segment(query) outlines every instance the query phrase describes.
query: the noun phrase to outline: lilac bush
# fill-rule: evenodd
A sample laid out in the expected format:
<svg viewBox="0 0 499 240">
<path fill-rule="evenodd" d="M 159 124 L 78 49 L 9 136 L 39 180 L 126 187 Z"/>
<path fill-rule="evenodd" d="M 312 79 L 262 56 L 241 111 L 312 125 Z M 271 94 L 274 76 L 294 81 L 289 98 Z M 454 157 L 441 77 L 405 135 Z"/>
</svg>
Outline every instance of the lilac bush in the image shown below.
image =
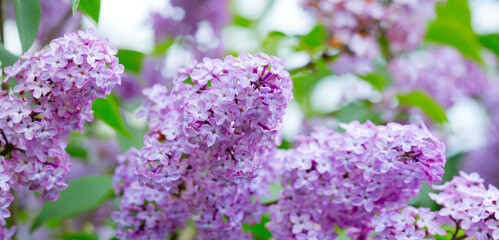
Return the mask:
<svg viewBox="0 0 499 240">
<path fill-rule="evenodd" d="M 461 0 L 306 0 L 282 8 L 283 1 L 176 0 L 147 2 L 145 9 L 130 9 L 135 13 L 149 13 L 144 30 L 154 34 L 154 46 L 136 46 L 137 42 L 119 38 L 120 51 L 97 38 L 94 30 L 62 34 L 77 29 L 83 14 L 92 19 L 81 24 L 99 24 L 101 1 L 31 0 L 14 2 L 7 0 L 0 7 L 11 18 L 16 14 L 16 25 L 24 54 L 19 59 L 12 44 L 11 27 L 0 20 L 1 31 L 0 60 L 14 65 L 2 69 L 0 97 L 0 239 L 317 239 L 432 239 L 436 240 L 499 239 L 499 191 L 491 183 L 496 177 L 498 109 L 494 59 L 499 55 L 498 34 L 475 34 L 467 1 Z M 453 122 L 463 97 L 487 108 L 491 120 L 485 147 L 466 155 L 464 169 L 481 171 L 487 180 L 474 173 L 463 172 L 451 179 L 459 170 L 459 154 L 446 159 L 446 143 L 452 155 L 456 150 L 451 141 L 444 143 L 438 139 L 458 125 Z M 316 89 L 330 86 L 343 88 L 324 98 L 324 102 L 336 103 L 326 110 L 309 109 Z M 353 78 L 369 85 L 371 96 L 346 99 L 331 95 L 354 96 L 357 89 L 345 83 Z M 285 116 L 285 111 L 304 119 L 306 135 L 296 136 Z M 295 27 L 292 19 L 299 10 L 311 12 L 318 22 L 304 21 Z M 106 22 L 98 27 L 103 33 L 109 29 L 112 18 L 100 18 Z M 267 23 L 277 18 L 291 24 L 282 27 Z M 82 137 L 84 124 L 93 120 L 93 113 L 103 121 L 87 125 Z M 289 57 L 294 68 L 286 67 L 281 56 Z M 245 51 L 276 53 L 279 57 L 260 53 L 253 55 Z M 240 55 L 225 52 L 223 38 L 230 49 Z M 106 97 L 112 90 L 115 94 L 106 101 L 96 99 Z M 197 59 L 189 65 L 182 62 L 187 59 Z M 136 52 L 137 47 L 151 52 Z M 281 13 L 283 8 L 294 14 Z M 426 122 L 416 125 L 405 122 Z"/>
<path fill-rule="evenodd" d="M 6 75 L 5 82 L 12 78 L 18 83 L 10 92 L 5 92 L 0 95 L 0 132 L 1 136 L 0 143 L 1 149 L 0 156 L 2 172 L 0 185 L 1 225 L 5 226 L 5 218 L 11 216 L 7 208 L 13 199 L 10 189 L 17 190 L 25 186 L 34 191 L 43 191 L 43 196 L 52 201 L 58 199 L 59 191 L 66 189 L 65 176 L 71 168 L 70 156 L 65 150 L 67 144 L 66 139 L 69 135 L 71 130 L 83 130 L 84 123 L 93 120 L 92 102 L 98 98 L 103 98 L 110 93 L 113 87 L 120 83 L 120 75 L 123 71 L 123 66 L 118 63 L 118 59 L 114 55 L 118 52 L 106 41 L 102 41 L 97 38 L 92 28 L 85 32 L 69 33 L 52 41 L 49 49 L 33 53 L 26 53 L 14 65 L 5 68 Z"/>
</svg>

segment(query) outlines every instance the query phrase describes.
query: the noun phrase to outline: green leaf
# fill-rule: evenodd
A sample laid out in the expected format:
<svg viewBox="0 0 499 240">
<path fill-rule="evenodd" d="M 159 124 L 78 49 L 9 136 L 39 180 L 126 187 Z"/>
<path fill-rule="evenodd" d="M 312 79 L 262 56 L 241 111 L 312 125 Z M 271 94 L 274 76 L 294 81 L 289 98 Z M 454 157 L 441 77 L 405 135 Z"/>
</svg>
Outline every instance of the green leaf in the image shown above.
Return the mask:
<svg viewBox="0 0 499 240">
<path fill-rule="evenodd" d="M 293 91 L 295 99 L 301 107 L 305 114 L 308 116 L 312 114 L 310 101 L 310 97 L 313 90 L 316 84 L 323 78 L 332 74 L 327 65 L 325 61 L 321 59 L 316 62 L 312 63 L 313 69 L 300 70 L 296 71 L 291 71 L 291 78 L 293 81 Z"/>
<path fill-rule="evenodd" d="M 99 22 L 101 0 L 80 0 L 78 7 L 83 13 L 90 17 L 97 23 Z"/>
<path fill-rule="evenodd" d="M 19 35 L 22 47 L 23 52 L 26 52 L 30 48 L 34 41 L 36 37 L 41 16 L 41 11 L 40 0 L 14 0 L 15 12 L 15 17 Z"/>
<path fill-rule="evenodd" d="M 424 111 L 425 114 L 432 119 L 435 123 L 443 123 L 448 121 L 445 113 L 445 109 L 441 106 L 433 99 L 425 93 L 420 91 L 416 91 L 406 94 L 401 94 L 397 96 L 399 101 L 400 105 L 408 106 L 417 107 Z"/>
<path fill-rule="evenodd" d="M 465 25 L 467 27 L 471 28 L 471 13 L 467 0 L 449 0 L 444 3 L 446 4 L 441 4 L 437 5 L 436 14 L 437 12 L 437 18 L 440 17 L 448 17 L 453 18 L 458 21 Z"/>
<path fill-rule="evenodd" d="M 281 149 L 291 149 L 293 146 L 293 144 L 285 139 L 283 139 L 281 145 L 276 148 Z"/>
<path fill-rule="evenodd" d="M 60 239 L 67 240 L 99 240 L 98 236 L 95 233 L 93 234 L 82 232 L 79 232 L 75 233 L 66 233 L 60 236 Z"/>
<path fill-rule="evenodd" d="M 369 73 L 369 74 L 362 76 L 363 75 L 359 75 L 360 78 L 366 81 L 372 85 L 375 88 L 380 91 L 384 89 L 389 83 L 389 82 L 385 77 L 380 74 L 374 73 Z"/>
<path fill-rule="evenodd" d="M 466 0 L 450 0 L 444 5 L 437 6 L 437 18 L 429 25 L 425 40 L 429 41 L 449 45 L 454 47 L 460 51 L 464 56 L 475 60 L 480 63 L 483 62 L 480 53 L 481 49 L 479 41 L 471 26 L 470 10 Z"/>
<path fill-rule="evenodd" d="M 80 0 L 71 0 L 72 6 L 72 10 L 73 14 L 75 14 L 78 8 L 78 7 Z"/>
<path fill-rule="evenodd" d="M 268 34 L 266 39 L 263 42 L 261 48 L 262 46 L 262 52 L 264 52 L 271 55 L 276 55 L 278 46 L 282 43 L 280 42 L 288 36 L 282 32 L 274 31 Z"/>
<path fill-rule="evenodd" d="M 145 54 L 137 51 L 130 50 L 120 49 L 116 55 L 116 56 L 119 60 L 120 64 L 122 64 L 125 68 L 127 70 L 134 73 L 139 73 L 141 69 L 142 65 L 143 58 L 145 57 Z"/>
<path fill-rule="evenodd" d="M 143 136 L 148 132 L 147 128 L 142 129 L 138 129 L 131 126 L 125 121 L 124 120 L 124 125 L 130 135 L 126 136 L 122 134 L 118 134 L 117 137 L 118 142 L 122 151 L 129 151 L 127 150 L 133 147 L 134 147 L 138 149 L 142 147 L 144 143 L 143 142 Z"/>
<path fill-rule="evenodd" d="M 234 25 L 246 28 L 247 27 L 251 26 L 253 23 L 254 22 L 250 19 L 237 15 L 234 18 Z"/>
<path fill-rule="evenodd" d="M 483 62 L 479 51 L 481 50 L 479 41 L 477 37 L 474 33 L 471 28 L 467 28 L 466 26 L 452 18 L 439 18 L 438 20 L 430 24 L 426 37 L 426 40 L 452 46 L 459 50 L 464 56 L 475 60 L 478 62 Z"/>
<path fill-rule="evenodd" d="M 271 194 L 271 196 L 261 196 L 260 201 L 263 204 L 271 203 L 277 201 L 279 196 L 284 189 L 282 185 L 280 184 L 275 183 L 271 183 L 269 186 Z"/>
<path fill-rule="evenodd" d="M 159 43 L 157 43 L 153 51 L 153 55 L 162 55 L 175 43 L 175 39 L 168 38 Z M 121 62 L 121 59 L 120 60 Z"/>
<path fill-rule="evenodd" d="M 107 175 L 90 175 L 75 180 L 69 183 L 67 189 L 61 192 L 59 198 L 54 202 L 49 202 L 45 203 L 38 215 L 35 219 L 31 228 L 32 231 L 47 221 L 55 219 L 62 219 L 72 217 L 95 208 L 108 199 L 112 197 L 112 177 Z"/>
<path fill-rule="evenodd" d="M 86 149 L 79 144 L 78 144 L 75 142 L 69 142 L 66 148 L 66 152 L 72 157 L 80 158 L 80 159 L 84 160 L 88 160 L 88 153 Z"/>
<path fill-rule="evenodd" d="M 499 33 L 496 33 L 494 34 L 479 36 L 479 40 L 482 45 L 490 50 L 495 54 L 498 56 L 499 56 Z"/>
<path fill-rule="evenodd" d="M 11 53 L 7 50 L 5 49 L 3 44 L 0 43 L 0 55 L 1 67 L 12 66 L 19 58 L 19 57 Z"/>
<path fill-rule="evenodd" d="M 360 122 L 364 122 L 368 120 L 376 124 L 381 122 L 381 118 L 379 114 L 375 113 L 372 108 L 370 103 L 366 101 L 361 101 L 359 102 L 352 102 L 338 110 L 330 114 L 334 116 L 341 122 L 347 123 L 356 120 Z"/>
<path fill-rule="evenodd" d="M 312 29 L 309 33 L 301 38 L 301 40 L 300 45 L 308 49 L 313 49 L 318 47 L 322 45 L 326 40 L 327 36 L 325 27 L 321 25 L 318 25 Z"/>
<path fill-rule="evenodd" d="M 245 232 L 249 232 L 253 235 L 253 239 L 258 240 L 267 240 L 273 237 L 270 231 L 265 227 L 265 223 L 269 222 L 270 220 L 269 216 L 267 215 L 262 215 L 261 220 L 262 218 L 261 222 L 254 225 L 249 225 L 245 223 L 244 222 L 242 227 Z"/>
<path fill-rule="evenodd" d="M 101 120 L 114 129 L 119 133 L 120 133 L 127 137 L 131 137 L 124 125 L 119 111 L 117 102 L 116 98 L 112 95 L 108 95 L 106 99 L 100 98 L 93 102 L 92 109 L 94 112 L 94 116 Z"/>
</svg>

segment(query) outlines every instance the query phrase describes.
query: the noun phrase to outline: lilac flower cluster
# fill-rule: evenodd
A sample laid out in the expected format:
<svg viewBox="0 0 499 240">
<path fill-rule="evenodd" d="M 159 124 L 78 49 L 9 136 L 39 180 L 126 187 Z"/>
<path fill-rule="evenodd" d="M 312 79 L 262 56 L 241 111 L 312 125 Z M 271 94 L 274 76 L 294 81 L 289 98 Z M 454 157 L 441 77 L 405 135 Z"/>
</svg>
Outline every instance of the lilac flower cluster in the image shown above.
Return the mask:
<svg viewBox="0 0 499 240">
<path fill-rule="evenodd" d="M 202 63 L 195 63 L 178 71 L 178 75 L 174 77 L 174 88 L 168 91 L 163 85 L 156 85 L 143 91 L 147 98 L 139 115 L 145 116 L 149 123 L 150 132 L 143 138 L 145 146 L 138 150 L 132 150 L 120 160 L 120 164 L 115 173 L 115 187 L 118 194 L 123 193 L 124 197 L 120 206 L 120 212 L 113 215 L 118 224 L 118 235 L 120 239 L 129 239 L 147 236 L 164 236 L 184 224 L 186 219 L 193 219 L 200 230 L 199 239 L 234 239 L 249 238 L 241 230 L 242 223 L 256 221 L 263 208 L 257 202 L 251 200 L 251 182 L 257 175 L 264 161 L 280 142 L 280 134 L 282 119 L 288 101 L 292 99 L 292 83 L 281 59 L 261 53 L 253 56 L 243 52 L 237 57 L 229 56 L 222 60 L 205 58 Z"/>
<path fill-rule="evenodd" d="M 381 51 L 379 41 L 382 37 L 388 41 L 389 49 L 392 53 L 398 53 L 415 49 L 420 43 L 425 33 L 425 21 L 435 16 L 435 5 L 437 0 L 408 1 L 404 0 L 395 0 L 391 1 L 377 0 L 368 1 L 364 0 L 335 0 L 331 1 L 321 0 L 308 0 L 304 3 L 306 8 L 310 9 L 327 28 L 331 34 L 329 44 L 342 52 L 332 67 L 338 74 L 351 72 L 363 74 L 372 70 L 372 60 L 380 55 Z"/>
<path fill-rule="evenodd" d="M 400 239 L 414 240 L 425 239 L 434 239 L 433 236 L 438 235 L 447 235 L 446 231 L 441 228 L 446 219 L 427 208 L 420 208 L 418 209 L 411 206 L 406 206 L 401 209 L 390 209 L 382 212 L 377 216 L 372 219 L 372 224 L 376 233 L 375 240 Z"/>
<path fill-rule="evenodd" d="M 214 0 L 210 1 L 198 0 L 171 0 L 161 12 L 156 12 L 152 16 L 156 42 L 160 42 L 168 38 L 180 36 L 184 37 L 185 42 L 197 59 L 207 56 L 212 57 L 220 56 L 223 50 L 220 36 L 222 28 L 230 22 L 229 2 L 226 0 Z M 209 41 L 200 41 L 200 38 L 205 38 L 208 36 L 213 39 Z M 207 36 L 197 36 L 200 30 L 205 32 Z M 201 29 L 206 26 L 208 29 Z"/>
<path fill-rule="evenodd" d="M 406 207 L 401 210 L 390 210 L 382 213 L 377 217 L 373 219 L 372 223 L 378 233 L 375 239 L 424 239 L 427 235 L 431 240 L 433 235 L 445 235 L 448 233 L 441 226 L 446 225 L 455 226 L 452 239 L 474 239 L 478 240 L 499 239 L 499 192 L 496 187 L 489 185 L 488 189 L 484 186 L 483 181 L 477 173 L 467 174 L 461 171 L 459 176 L 454 177 L 453 180 L 442 185 L 432 187 L 441 191 L 439 194 L 430 193 L 430 197 L 443 207 L 439 211 L 433 212 L 428 209 L 424 208 L 417 209 L 412 207 Z"/>
<path fill-rule="evenodd" d="M 50 44 L 50 49 L 25 54 L 14 65 L 4 68 L 7 74 L 4 83 L 13 78 L 18 82 L 10 94 L 6 92 L 0 96 L 0 150 L 1 171 L 0 176 L 0 218 L 2 222 L 10 215 L 7 209 L 13 198 L 9 192 L 10 188 L 15 190 L 24 186 L 35 191 L 43 191 L 43 196 L 52 201 L 56 200 L 60 190 L 67 188 L 64 179 L 71 166 L 68 155 L 65 150 L 67 144 L 66 139 L 72 130 L 82 129 L 84 123 L 93 119 L 91 107 L 94 100 L 98 98 L 104 98 L 116 84 L 120 84 L 120 75 L 123 71 L 123 66 L 118 63 L 118 59 L 114 55 L 118 52 L 106 42 L 98 40 L 92 28 L 85 32 L 67 33 L 64 37 L 53 40 Z"/>
<path fill-rule="evenodd" d="M 389 62 L 389 69 L 394 79 L 394 84 L 395 88 L 401 91 L 412 91 L 416 88 L 427 92 L 437 100 L 441 104 L 446 107 L 450 107 L 455 101 L 463 97 L 481 95 L 489 86 L 489 80 L 486 74 L 480 66 L 473 62 L 464 58 L 458 51 L 451 47 L 440 47 L 429 50 L 413 53 L 407 57 L 400 57 Z"/>
<path fill-rule="evenodd" d="M 369 122 L 363 124 L 353 122 L 340 125 L 345 132 L 340 133 L 325 129 L 317 129 L 308 137 L 303 139 L 297 148 L 283 152 L 276 161 L 281 162 L 281 171 L 275 174 L 282 176 L 282 183 L 285 188 L 276 205 L 270 206 L 271 220 L 267 226 L 276 239 L 333 239 L 335 226 L 342 228 L 350 228 L 348 232 L 352 239 L 364 239 L 371 231 L 370 219 L 377 213 L 386 208 L 400 208 L 412 197 L 416 195 L 423 181 L 440 182 L 445 162 L 444 145 L 433 136 L 424 126 L 421 128 L 414 125 L 400 125 L 392 122 L 385 126 L 377 126 Z"/>
</svg>

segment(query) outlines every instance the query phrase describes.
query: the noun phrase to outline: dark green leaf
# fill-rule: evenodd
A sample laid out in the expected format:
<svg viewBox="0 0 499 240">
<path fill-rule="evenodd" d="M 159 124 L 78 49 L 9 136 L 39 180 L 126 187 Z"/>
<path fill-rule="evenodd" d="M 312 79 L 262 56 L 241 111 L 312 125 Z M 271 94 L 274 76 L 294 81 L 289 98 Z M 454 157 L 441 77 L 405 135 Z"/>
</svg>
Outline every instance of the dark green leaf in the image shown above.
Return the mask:
<svg viewBox="0 0 499 240">
<path fill-rule="evenodd" d="M 60 239 L 67 240 L 99 240 L 98 236 L 95 233 L 93 234 L 83 232 L 80 232 L 76 233 L 66 233 L 60 236 Z"/>
<path fill-rule="evenodd" d="M 15 12 L 15 17 L 21 43 L 23 52 L 26 52 L 30 48 L 34 41 L 36 37 L 41 16 L 40 0 L 14 0 Z"/>
<path fill-rule="evenodd" d="M 97 23 L 99 22 L 101 0 L 80 0 L 78 8 L 85 14 L 90 17 Z"/>
<path fill-rule="evenodd" d="M 141 69 L 142 65 L 143 58 L 145 57 L 145 54 L 143 53 L 131 50 L 120 49 L 116 55 L 116 56 L 119 60 L 120 64 L 122 64 L 125 68 L 127 70 L 134 73 L 139 73 Z"/>
<path fill-rule="evenodd" d="M 322 45 L 326 40 L 327 34 L 326 36 L 326 31 L 325 27 L 321 25 L 318 25 L 312 29 L 309 33 L 301 38 L 301 45 L 308 49 L 313 49 Z"/>
<path fill-rule="evenodd" d="M 72 6 L 72 10 L 73 14 L 75 14 L 78 8 L 78 7 L 80 0 L 71 0 Z"/>
<path fill-rule="evenodd" d="M 270 231 L 265 227 L 265 223 L 269 222 L 270 220 L 269 216 L 267 215 L 263 215 L 260 223 L 253 225 L 249 225 L 245 223 L 244 222 L 242 227 L 245 232 L 251 232 L 252 235 L 255 240 L 267 240 L 273 237 Z"/>
<path fill-rule="evenodd" d="M 38 215 L 35 219 L 31 228 L 32 231 L 42 224 L 53 219 L 60 219 L 72 217 L 95 208 L 112 196 L 112 177 L 107 175 L 93 175 L 87 176 L 75 180 L 69 183 L 67 189 L 61 192 L 59 198 L 54 202 L 49 202 L 45 203 Z"/>
<path fill-rule="evenodd" d="M 482 45 L 490 50 L 498 56 L 499 56 L 499 34 L 497 33 L 495 34 L 485 35 L 483 36 L 479 36 L 479 40 Z"/>
<path fill-rule="evenodd" d="M 93 102 L 92 109 L 94 112 L 94 116 L 101 120 L 117 131 L 118 133 L 122 134 L 127 137 L 130 137 L 130 135 L 123 123 L 118 107 L 117 101 L 113 95 L 108 95 L 106 99 L 102 99 L 100 98 Z"/>
<path fill-rule="evenodd" d="M 445 113 L 445 109 L 441 106 L 433 99 L 425 93 L 420 91 L 417 91 L 406 94 L 397 95 L 400 105 L 417 107 L 424 111 L 425 114 L 432 119 L 435 123 L 443 123 L 448 121 Z"/>
<path fill-rule="evenodd" d="M 11 53 L 7 50 L 4 48 L 3 44 L 0 43 L 0 60 L 2 63 L 1 65 L 2 67 L 11 66 L 19 59 L 19 57 Z"/>
</svg>

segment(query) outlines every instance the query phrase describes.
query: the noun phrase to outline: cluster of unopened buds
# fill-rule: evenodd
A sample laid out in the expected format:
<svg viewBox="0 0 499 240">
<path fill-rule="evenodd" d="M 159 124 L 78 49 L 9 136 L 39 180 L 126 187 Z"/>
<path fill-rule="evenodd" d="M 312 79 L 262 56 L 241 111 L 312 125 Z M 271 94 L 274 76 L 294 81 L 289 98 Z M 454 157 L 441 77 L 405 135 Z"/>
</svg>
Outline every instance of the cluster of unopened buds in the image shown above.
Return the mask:
<svg viewBox="0 0 499 240">
<path fill-rule="evenodd" d="M 66 139 L 69 135 L 71 130 L 82 130 L 84 123 L 93 119 L 92 102 L 98 98 L 104 98 L 120 80 L 120 75 L 124 69 L 115 56 L 117 50 L 109 45 L 107 41 L 100 41 L 95 35 L 95 29 L 90 29 L 85 32 L 68 33 L 63 37 L 55 39 L 50 43 L 50 48 L 33 53 L 26 53 L 12 66 L 5 68 L 6 75 L 4 83 L 13 78 L 17 83 L 11 92 L 3 92 L 0 97 L 0 159 L 1 163 L 0 184 L 0 217 L 2 225 L 6 225 L 4 219 L 11 216 L 7 208 L 13 199 L 10 190 L 26 187 L 34 191 L 43 191 L 43 196 L 52 201 L 57 199 L 60 191 L 67 187 L 64 181 L 65 176 L 71 167 L 70 157 L 65 150 L 67 144 Z"/>
</svg>

